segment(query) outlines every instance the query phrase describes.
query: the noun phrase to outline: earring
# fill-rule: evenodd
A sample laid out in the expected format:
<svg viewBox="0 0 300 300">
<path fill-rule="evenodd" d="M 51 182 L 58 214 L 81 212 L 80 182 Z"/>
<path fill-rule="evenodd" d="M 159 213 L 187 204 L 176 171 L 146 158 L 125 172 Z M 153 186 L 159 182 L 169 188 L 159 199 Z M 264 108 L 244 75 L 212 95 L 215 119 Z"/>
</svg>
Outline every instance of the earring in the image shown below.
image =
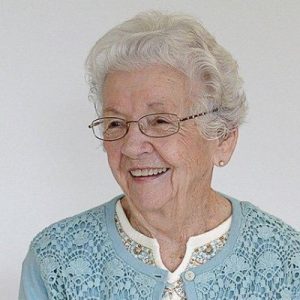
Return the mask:
<svg viewBox="0 0 300 300">
<path fill-rule="evenodd" d="M 225 164 L 226 163 L 222 160 L 220 160 L 219 163 L 219 167 L 223 167 Z"/>
</svg>

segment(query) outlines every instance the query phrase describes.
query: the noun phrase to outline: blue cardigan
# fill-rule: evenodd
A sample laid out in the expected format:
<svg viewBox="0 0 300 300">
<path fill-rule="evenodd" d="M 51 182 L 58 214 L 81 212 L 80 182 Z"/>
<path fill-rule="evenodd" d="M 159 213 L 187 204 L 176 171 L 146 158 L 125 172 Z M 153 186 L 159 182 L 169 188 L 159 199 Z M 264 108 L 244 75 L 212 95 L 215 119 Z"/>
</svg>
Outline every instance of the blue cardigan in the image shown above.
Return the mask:
<svg viewBox="0 0 300 300">
<path fill-rule="evenodd" d="M 115 226 L 114 218 L 116 201 L 122 196 L 118 196 L 109 202 L 70 218 L 61 221 L 48 227 L 38 234 L 32 242 L 23 266 L 19 296 L 19 300 L 67 300 L 126 299 L 161 299 L 163 291 L 167 281 L 167 271 L 143 263 L 128 252 L 125 248 Z M 205 264 L 188 270 L 181 275 L 188 299 L 226 300 L 231 299 L 263 300 L 286 299 L 300 299 L 300 234 L 280 220 L 260 210 L 248 202 L 240 202 L 230 197 L 233 209 L 233 217 L 228 239 L 226 245 L 218 254 Z"/>
</svg>

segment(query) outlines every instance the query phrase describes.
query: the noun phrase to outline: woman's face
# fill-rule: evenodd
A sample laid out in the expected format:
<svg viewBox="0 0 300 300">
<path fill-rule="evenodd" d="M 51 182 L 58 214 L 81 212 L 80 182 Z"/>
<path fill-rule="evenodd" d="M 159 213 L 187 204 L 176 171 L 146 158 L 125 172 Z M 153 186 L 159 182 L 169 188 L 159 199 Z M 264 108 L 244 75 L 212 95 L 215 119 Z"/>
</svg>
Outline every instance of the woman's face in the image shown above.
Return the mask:
<svg viewBox="0 0 300 300">
<path fill-rule="evenodd" d="M 204 190 L 210 187 L 213 164 L 213 158 L 216 146 L 216 141 L 206 141 L 199 133 L 194 120 L 189 120 L 181 123 L 181 128 L 179 132 L 171 136 L 160 138 L 153 138 L 146 136 L 140 132 L 137 123 L 131 123 L 130 128 L 126 136 L 120 140 L 109 142 L 104 142 L 104 147 L 107 152 L 110 167 L 115 178 L 127 197 L 138 209 L 150 211 L 159 210 L 172 201 L 188 197 L 198 191 Z M 151 66 L 142 70 L 129 72 L 117 71 L 108 75 L 104 83 L 103 96 L 103 115 L 120 117 L 128 120 L 136 120 L 145 115 L 153 113 L 175 113 L 181 118 L 187 116 L 191 102 L 188 80 L 184 75 L 172 69 L 162 66 Z"/>
</svg>

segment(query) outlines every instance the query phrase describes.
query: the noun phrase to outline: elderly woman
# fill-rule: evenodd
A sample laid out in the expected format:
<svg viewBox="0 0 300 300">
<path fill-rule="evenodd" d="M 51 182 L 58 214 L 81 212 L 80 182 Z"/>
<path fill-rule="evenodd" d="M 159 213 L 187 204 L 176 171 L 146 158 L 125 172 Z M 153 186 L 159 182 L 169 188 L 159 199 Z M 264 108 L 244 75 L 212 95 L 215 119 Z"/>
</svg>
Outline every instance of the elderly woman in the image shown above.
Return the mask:
<svg viewBox="0 0 300 300">
<path fill-rule="evenodd" d="M 47 299 L 196 299 L 300 299 L 300 238 L 298 233 L 278 219 L 264 212 L 247 202 L 242 202 L 211 189 L 213 167 L 223 167 L 228 163 L 236 145 L 238 129 L 244 118 L 246 109 L 245 97 L 236 62 L 194 18 L 178 15 L 165 15 L 158 12 L 143 13 L 112 29 L 95 44 L 87 60 L 87 70 L 91 91 L 90 95 L 100 116 L 89 125 L 97 139 L 102 140 L 113 175 L 125 193 L 100 206 L 54 224 L 42 231 L 33 241 L 23 266 L 20 294 L 20 299 L 40 300 Z"/>
</svg>

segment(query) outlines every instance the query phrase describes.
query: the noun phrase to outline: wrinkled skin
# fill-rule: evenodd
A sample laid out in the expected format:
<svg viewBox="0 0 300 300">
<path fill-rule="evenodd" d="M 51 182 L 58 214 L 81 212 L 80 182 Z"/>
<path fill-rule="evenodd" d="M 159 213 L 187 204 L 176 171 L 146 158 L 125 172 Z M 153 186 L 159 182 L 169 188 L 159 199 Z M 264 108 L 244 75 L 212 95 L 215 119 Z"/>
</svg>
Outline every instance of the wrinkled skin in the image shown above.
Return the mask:
<svg viewBox="0 0 300 300">
<path fill-rule="evenodd" d="M 184 253 L 186 242 L 190 236 L 199 234 L 215 227 L 227 218 L 232 211 L 229 202 L 211 189 L 211 182 L 213 167 L 221 161 L 228 162 L 234 149 L 237 137 L 237 130 L 225 141 L 214 140 L 209 142 L 199 134 L 194 120 L 189 120 L 181 123 L 181 128 L 178 133 L 168 137 L 160 138 L 147 137 L 140 132 L 137 123 L 132 123 L 126 136 L 119 140 L 111 142 L 104 142 L 104 146 L 113 175 L 124 192 L 125 197 L 122 201 L 123 207 L 132 225 L 141 232 L 158 240 L 164 263 L 168 265 L 167 257 L 171 256 L 171 250 L 177 249 L 176 255 L 182 257 Z M 121 117 L 127 120 L 136 120 L 147 114 L 164 112 L 175 113 L 181 118 L 189 115 L 189 107 L 194 99 L 190 90 L 191 85 L 188 79 L 181 73 L 173 69 L 163 66 L 150 66 L 141 70 L 128 72 L 118 71 L 108 74 L 104 84 L 103 95 L 103 115 Z M 148 168 L 164 168 L 169 168 L 166 173 L 155 177 L 135 178 L 131 175 L 130 170 Z M 170 269 L 174 269 L 179 264 L 180 258 L 175 265 L 169 264 Z"/>
</svg>

